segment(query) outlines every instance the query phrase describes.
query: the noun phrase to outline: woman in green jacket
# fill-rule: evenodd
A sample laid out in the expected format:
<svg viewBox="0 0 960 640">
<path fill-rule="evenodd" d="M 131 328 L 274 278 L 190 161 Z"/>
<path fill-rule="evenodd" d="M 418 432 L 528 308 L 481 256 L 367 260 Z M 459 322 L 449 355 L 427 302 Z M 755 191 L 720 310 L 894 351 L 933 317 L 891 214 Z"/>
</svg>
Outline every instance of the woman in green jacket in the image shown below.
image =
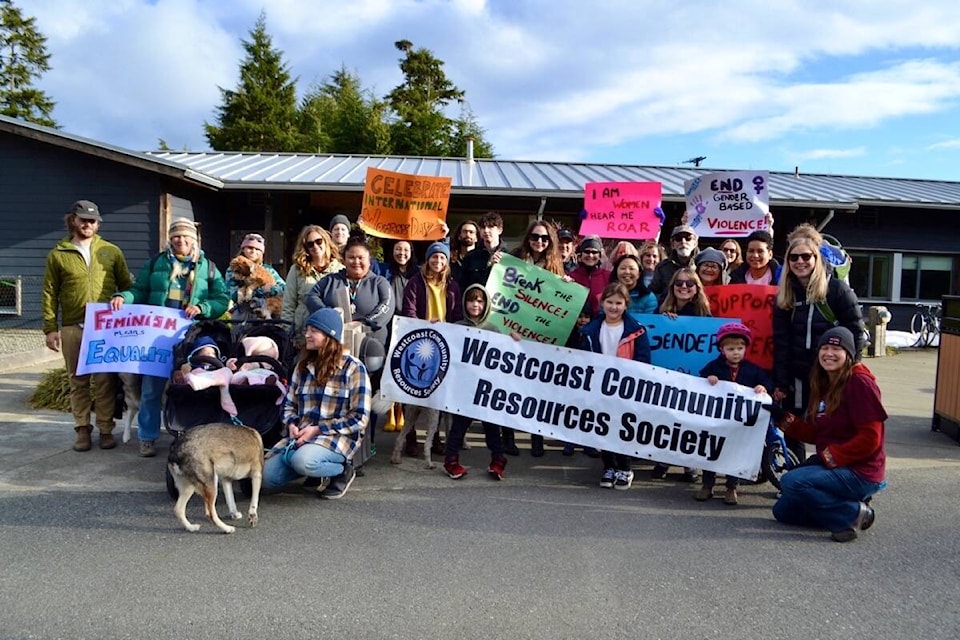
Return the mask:
<svg viewBox="0 0 960 640">
<path fill-rule="evenodd" d="M 200 248 L 197 227 L 193 221 L 186 219 L 175 219 L 169 228 L 167 249 L 146 263 L 141 269 L 132 287 L 128 290 L 115 294 L 111 301 L 111 307 L 117 311 L 126 303 L 145 304 L 182 309 L 186 318 L 217 318 L 227 310 L 230 298 L 226 282 L 212 261 L 208 259 Z M 138 425 L 139 451 L 142 457 L 156 456 L 155 441 L 159 436 L 162 395 L 167 381 L 164 377 L 143 375 Z"/>
</svg>

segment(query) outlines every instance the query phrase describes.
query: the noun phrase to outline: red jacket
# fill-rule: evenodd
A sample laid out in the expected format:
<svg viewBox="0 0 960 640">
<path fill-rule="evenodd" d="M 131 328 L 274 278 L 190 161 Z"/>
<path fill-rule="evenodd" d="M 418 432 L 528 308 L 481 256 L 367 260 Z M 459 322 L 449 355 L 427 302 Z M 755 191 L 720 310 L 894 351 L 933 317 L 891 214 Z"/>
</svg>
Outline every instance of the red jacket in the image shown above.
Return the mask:
<svg viewBox="0 0 960 640">
<path fill-rule="evenodd" d="M 591 317 L 596 318 L 600 309 L 600 297 L 605 286 L 610 282 L 611 274 L 610 270 L 598 266 L 589 271 L 582 263 L 567 274 L 577 283 L 589 289 L 587 301 L 590 306 Z"/>
</svg>

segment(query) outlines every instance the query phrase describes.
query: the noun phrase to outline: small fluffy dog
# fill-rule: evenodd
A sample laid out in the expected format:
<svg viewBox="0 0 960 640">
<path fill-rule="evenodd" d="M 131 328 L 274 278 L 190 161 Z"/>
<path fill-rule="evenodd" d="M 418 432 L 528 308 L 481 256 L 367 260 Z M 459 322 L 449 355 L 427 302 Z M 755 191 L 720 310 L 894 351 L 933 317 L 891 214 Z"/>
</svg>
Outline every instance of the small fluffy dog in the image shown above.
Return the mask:
<svg viewBox="0 0 960 640">
<path fill-rule="evenodd" d="M 235 504 L 232 481 L 250 477 L 252 484 L 252 495 L 248 514 L 250 527 L 256 526 L 258 519 L 258 505 L 264 462 L 263 442 L 260 433 L 253 428 L 223 423 L 214 423 L 190 428 L 174 441 L 168 457 L 168 468 L 178 489 L 179 497 L 174 508 L 177 519 L 189 531 L 195 532 L 201 527 L 187 520 L 185 511 L 187 503 L 195 492 L 202 496 L 207 517 L 225 533 L 233 533 L 236 528 L 221 521 L 216 510 L 216 501 L 218 490 L 218 479 L 222 485 L 231 519 L 237 520 L 242 518 Z"/>
<path fill-rule="evenodd" d="M 276 280 L 263 266 L 241 255 L 232 258 L 229 266 L 235 279 L 244 283 L 237 291 L 237 300 L 239 304 L 250 303 L 254 313 L 265 319 L 279 318 L 282 306 L 282 296 L 271 296 L 263 298 L 256 298 L 255 293 L 258 288 L 266 288 L 276 285 Z"/>
</svg>

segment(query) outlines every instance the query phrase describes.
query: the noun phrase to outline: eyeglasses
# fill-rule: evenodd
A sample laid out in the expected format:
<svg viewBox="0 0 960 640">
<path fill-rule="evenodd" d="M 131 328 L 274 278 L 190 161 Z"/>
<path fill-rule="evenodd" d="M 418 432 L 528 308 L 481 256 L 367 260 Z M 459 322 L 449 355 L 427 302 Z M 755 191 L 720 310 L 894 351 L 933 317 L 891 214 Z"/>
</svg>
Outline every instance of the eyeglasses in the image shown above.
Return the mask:
<svg viewBox="0 0 960 640">
<path fill-rule="evenodd" d="M 594 255 L 599 256 L 601 252 L 598 250 L 592 249 L 589 249 L 581 251 L 581 254 L 586 255 Z"/>
<path fill-rule="evenodd" d="M 696 283 L 691 280 L 678 280 L 674 282 L 674 287 L 681 288 L 696 288 Z"/>
<path fill-rule="evenodd" d="M 539 234 L 531 233 L 528 237 L 530 241 L 549 242 L 550 238 L 549 234 Z"/>
<path fill-rule="evenodd" d="M 788 260 L 791 262 L 795 262 L 799 261 L 808 262 L 812 260 L 814 255 L 815 254 L 807 252 L 798 254 L 792 253 L 788 255 Z"/>
<path fill-rule="evenodd" d="M 693 239 L 692 235 L 688 233 L 680 233 L 672 236 L 672 240 L 677 241 L 688 241 Z"/>
<path fill-rule="evenodd" d="M 722 267 L 718 264 L 713 262 L 704 262 L 699 265 L 699 269 L 718 270 Z"/>
<path fill-rule="evenodd" d="M 323 246 L 323 238 L 318 238 L 311 241 L 306 239 L 303 244 L 305 249 L 308 250 L 315 246 L 319 248 Z"/>
</svg>

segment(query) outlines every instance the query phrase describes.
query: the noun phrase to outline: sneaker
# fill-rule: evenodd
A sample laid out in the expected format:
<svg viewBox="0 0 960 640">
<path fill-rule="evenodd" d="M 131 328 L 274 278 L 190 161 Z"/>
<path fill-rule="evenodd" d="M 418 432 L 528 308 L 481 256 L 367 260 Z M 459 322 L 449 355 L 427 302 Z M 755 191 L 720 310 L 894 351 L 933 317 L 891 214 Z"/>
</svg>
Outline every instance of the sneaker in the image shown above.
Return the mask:
<svg viewBox="0 0 960 640">
<path fill-rule="evenodd" d="M 697 481 L 699 477 L 698 470 L 686 468 L 683 474 L 682 478 L 684 482 L 693 483 Z"/>
<path fill-rule="evenodd" d="M 457 460 L 452 460 L 444 463 L 444 470 L 451 479 L 459 479 L 467 474 L 467 469 L 460 464 Z"/>
<path fill-rule="evenodd" d="M 347 491 L 356 477 L 356 471 L 352 465 L 348 465 L 346 470 L 341 474 L 332 478 L 328 486 L 320 494 L 321 499 L 333 500 L 341 498 L 345 495 Z"/>
<path fill-rule="evenodd" d="M 723 500 L 725 505 L 738 505 L 738 494 L 736 488 L 727 488 Z"/>
<path fill-rule="evenodd" d="M 615 475 L 614 489 L 619 490 L 626 490 L 630 488 L 635 474 L 632 471 L 618 470 Z"/>
<path fill-rule="evenodd" d="M 702 486 L 694 495 L 694 499 L 701 502 L 704 502 L 712 499 L 713 493 L 713 486 Z"/>
<path fill-rule="evenodd" d="M 156 452 L 155 443 L 152 441 L 141 441 L 139 444 L 139 457 L 156 457 Z"/>
<path fill-rule="evenodd" d="M 563 446 L 562 455 L 568 457 L 573 456 L 575 452 L 574 449 L 574 445 L 568 443 Z"/>
<path fill-rule="evenodd" d="M 651 479 L 664 479 L 666 476 L 668 470 L 668 466 L 656 462 L 651 472 Z"/>
<path fill-rule="evenodd" d="M 613 488 L 616 478 L 616 470 L 613 468 L 608 468 L 604 470 L 604 471 L 599 484 L 600 488 Z"/>
<path fill-rule="evenodd" d="M 497 457 L 499 458 L 492 458 L 491 462 L 488 469 L 488 474 L 494 479 L 499 481 L 502 480 L 505 474 L 505 467 L 507 463 L 505 458 Z"/>
</svg>

